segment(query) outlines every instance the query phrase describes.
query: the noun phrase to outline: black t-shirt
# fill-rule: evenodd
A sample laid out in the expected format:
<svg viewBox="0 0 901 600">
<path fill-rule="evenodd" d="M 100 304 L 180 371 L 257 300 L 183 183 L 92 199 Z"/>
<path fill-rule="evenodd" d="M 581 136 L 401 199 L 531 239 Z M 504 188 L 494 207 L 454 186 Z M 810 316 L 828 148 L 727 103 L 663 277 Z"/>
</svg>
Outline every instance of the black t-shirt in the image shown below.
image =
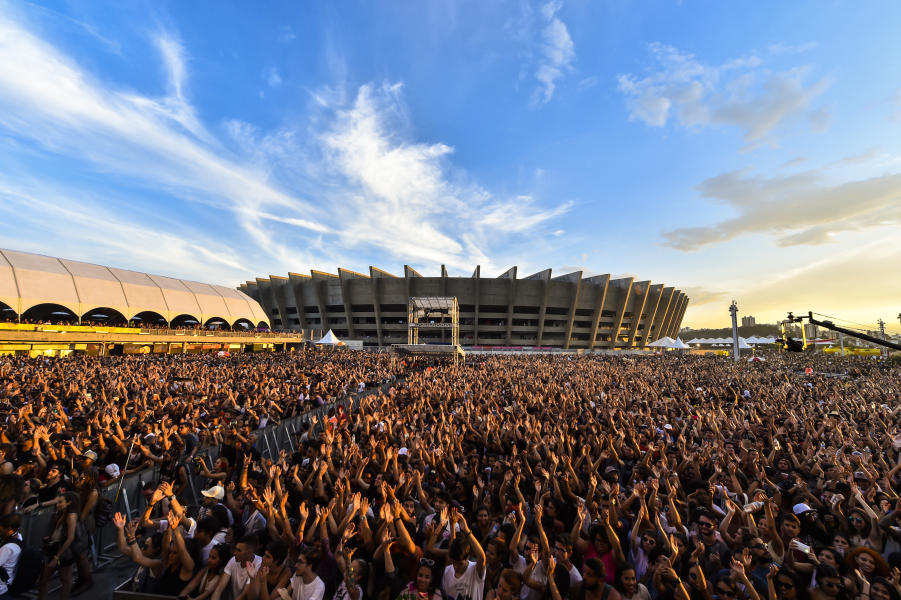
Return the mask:
<svg viewBox="0 0 901 600">
<path fill-rule="evenodd" d="M 64 479 L 61 478 L 57 483 L 43 487 L 41 489 L 38 493 L 38 498 L 41 503 L 53 500 L 65 493 L 68 489 L 68 482 Z"/>
</svg>

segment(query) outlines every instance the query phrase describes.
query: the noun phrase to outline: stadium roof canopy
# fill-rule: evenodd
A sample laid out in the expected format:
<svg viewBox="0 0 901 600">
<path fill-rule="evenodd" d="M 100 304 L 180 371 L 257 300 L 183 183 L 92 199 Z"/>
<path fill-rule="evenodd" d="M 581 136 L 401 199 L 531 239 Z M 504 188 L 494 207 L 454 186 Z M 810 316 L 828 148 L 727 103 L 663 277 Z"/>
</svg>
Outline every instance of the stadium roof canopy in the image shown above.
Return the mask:
<svg viewBox="0 0 901 600">
<path fill-rule="evenodd" d="M 0 249 L 0 312 L 0 316 L 12 317 L 15 313 L 23 318 L 59 320 L 58 314 L 67 314 L 94 322 L 103 316 L 110 321 L 132 320 L 144 323 L 195 322 L 201 324 L 221 320 L 233 327 L 239 322 L 252 327 L 269 324 L 269 320 L 259 303 L 240 291 L 235 289 L 33 254 Z"/>
</svg>

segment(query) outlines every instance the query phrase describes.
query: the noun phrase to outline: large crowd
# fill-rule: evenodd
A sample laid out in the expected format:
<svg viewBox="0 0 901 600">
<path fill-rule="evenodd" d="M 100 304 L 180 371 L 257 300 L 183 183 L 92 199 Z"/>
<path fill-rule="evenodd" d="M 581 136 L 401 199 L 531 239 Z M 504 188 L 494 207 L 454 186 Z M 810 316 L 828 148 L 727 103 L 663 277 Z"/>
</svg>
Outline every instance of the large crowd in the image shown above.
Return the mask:
<svg viewBox="0 0 901 600">
<path fill-rule="evenodd" d="M 901 371 L 893 362 L 808 354 L 771 354 L 761 363 L 700 356 L 470 356 L 462 367 L 431 359 L 395 359 L 385 353 L 306 351 L 271 354 L 118 357 L 0 358 L 0 538 L 0 598 L 22 589 L 26 569 L 19 530 L 24 515 L 36 510 L 56 511 L 43 548 L 43 571 L 36 575 L 40 600 L 46 599 L 52 574 L 59 572 L 62 600 L 92 588 L 86 541 L 100 527 L 115 528 L 120 552 L 136 564 L 131 591 L 198 600 L 890 600 L 901 600 L 901 431 Z M 114 512 L 98 492 L 131 473 L 158 466 L 158 477 L 145 485 L 146 507 L 136 519 Z M 328 412 L 296 433 L 295 451 L 263 458 L 253 431 L 319 406 Z M 186 481 L 191 470 L 206 482 L 196 505 Z M 197 451 L 218 446 L 218 460 L 211 465 Z M 357 397 L 349 411 L 335 401 Z"/>
</svg>

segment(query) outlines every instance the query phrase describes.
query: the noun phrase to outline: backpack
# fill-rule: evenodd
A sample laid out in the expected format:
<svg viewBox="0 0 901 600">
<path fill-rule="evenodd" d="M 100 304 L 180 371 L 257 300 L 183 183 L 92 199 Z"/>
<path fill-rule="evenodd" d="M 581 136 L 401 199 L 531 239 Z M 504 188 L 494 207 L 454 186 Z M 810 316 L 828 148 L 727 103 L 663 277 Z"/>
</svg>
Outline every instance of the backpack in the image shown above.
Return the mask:
<svg viewBox="0 0 901 600">
<path fill-rule="evenodd" d="M 100 529 L 105 526 L 111 521 L 114 510 L 113 502 L 106 498 L 101 496 L 98 500 L 94 510 L 95 524 L 97 529 Z"/>
<path fill-rule="evenodd" d="M 35 588 L 44 570 L 44 558 L 39 548 L 25 546 L 22 540 L 15 538 L 4 540 L 1 546 L 11 543 L 20 547 L 21 551 L 18 562 L 18 566 L 15 578 L 10 583 L 9 576 L 5 568 L 0 567 L 0 580 L 8 585 L 8 592 L 13 595 L 27 592 Z"/>
</svg>

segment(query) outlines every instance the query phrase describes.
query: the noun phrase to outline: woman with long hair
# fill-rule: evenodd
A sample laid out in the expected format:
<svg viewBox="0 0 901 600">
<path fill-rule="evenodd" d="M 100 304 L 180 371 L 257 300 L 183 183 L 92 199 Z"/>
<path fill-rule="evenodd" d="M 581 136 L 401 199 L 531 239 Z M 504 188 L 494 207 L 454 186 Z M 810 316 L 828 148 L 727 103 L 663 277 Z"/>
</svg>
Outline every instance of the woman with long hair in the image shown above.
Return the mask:
<svg viewBox="0 0 901 600">
<path fill-rule="evenodd" d="M 76 483 L 76 489 L 79 495 L 81 507 L 80 517 L 86 528 L 89 535 L 93 536 L 96 531 L 96 522 L 94 513 L 99 497 L 99 474 L 96 468 L 88 466 Z M 91 569 L 86 553 L 76 558 L 76 565 L 78 572 L 78 578 L 72 591 L 72 595 L 78 595 L 94 586 L 91 573 Z"/>
<path fill-rule="evenodd" d="M 767 578 L 769 595 L 769 600 L 810 600 L 810 594 L 807 587 L 797 573 L 785 567 L 781 568 L 771 565 Z"/>
<path fill-rule="evenodd" d="M 616 569 L 613 586 L 620 594 L 623 600 L 650 600 L 650 594 L 646 587 L 638 581 L 637 572 L 633 564 L 629 562 L 621 562 Z"/>
<path fill-rule="evenodd" d="M 847 558 L 847 562 L 850 568 L 856 573 L 858 580 L 862 578 L 868 582 L 872 582 L 874 577 L 891 577 L 891 570 L 887 563 L 879 553 L 869 548 L 859 547 L 853 550 Z"/>
<path fill-rule="evenodd" d="M 848 592 L 842 577 L 837 568 L 827 563 L 822 563 L 816 567 L 816 587 L 811 588 L 811 600 L 848 600 Z"/>
<path fill-rule="evenodd" d="M 180 597 L 189 596 L 197 589 L 197 594 L 193 600 L 206 600 L 211 597 L 217 586 L 225 567 L 231 559 L 232 555 L 230 548 L 227 544 L 218 544 L 211 549 L 206 566 L 198 571 L 194 578 L 191 581 L 181 592 Z"/>
<path fill-rule="evenodd" d="M 79 554 L 76 550 L 76 534 L 80 520 L 81 509 L 79 495 L 75 492 L 69 491 L 59 497 L 56 505 L 57 511 L 52 523 L 52 532 L 50 537 L 45 539 L 44 551 L 46 558 L 44 572 L 39 582 L 38 589 L 38 600 L 46 600 L 48 592 L 50 578 L 58 569 L 61 586 L 59 600 L 68 600 L 72 584 L 72 568 Z"/>
<path fill-rule="evenodd" d="M 168 525 L 163 537 L 162 552 L 162 561 L 165 566 L 165 570 L 159 582 L 156 594 L 167 596 L 177 596 L 191 581 L 194 576 L 194 567 L 201 564 L 199 547 L 194 539 L 184 539 L 178 526 L 181 518 L 170 510 L 167 520 Z"/>
</svg>

